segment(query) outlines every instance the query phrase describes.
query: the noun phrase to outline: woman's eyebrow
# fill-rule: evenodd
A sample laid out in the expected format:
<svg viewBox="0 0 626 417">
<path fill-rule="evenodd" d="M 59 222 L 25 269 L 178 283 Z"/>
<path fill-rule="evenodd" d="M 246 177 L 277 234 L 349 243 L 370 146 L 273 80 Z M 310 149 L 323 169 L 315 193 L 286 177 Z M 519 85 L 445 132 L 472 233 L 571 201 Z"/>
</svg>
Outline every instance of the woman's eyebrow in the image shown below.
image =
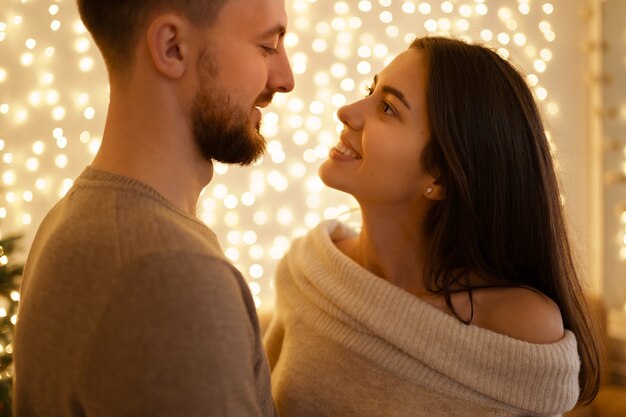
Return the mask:
<svg viewBox="0 0 626 417">
<path fill-rule="evenodd" d="M 383 93 L 394 95 L 396 97 L 410 110 L 411 108 L 403 93 L 399 90 L 393 87 L 384 85 L 381 89 Z"/>
<path fill-rule="evenodd" d="M 403 93 L 399 90 L 393 87 L 385 85 L 383 85 L 381 89 L 382 92 L 386 94 L 390 94 L 396 97 L 410 110 L 411 108 Z M 374 75 L 374 86 L 376 86 L 378 81 L 378 75 Z"/>
</svg>

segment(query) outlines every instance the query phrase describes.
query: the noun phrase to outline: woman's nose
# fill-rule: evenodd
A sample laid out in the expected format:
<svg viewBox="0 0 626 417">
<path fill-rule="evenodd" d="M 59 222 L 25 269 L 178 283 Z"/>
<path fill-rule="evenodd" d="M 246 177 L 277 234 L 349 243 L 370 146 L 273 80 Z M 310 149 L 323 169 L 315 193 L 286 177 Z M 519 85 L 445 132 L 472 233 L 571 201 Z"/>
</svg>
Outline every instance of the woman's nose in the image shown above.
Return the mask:
<svg viewBox="0 0 626 417">
<path fill-rule="evenodd" d="M 361 101 L 357 101 L 357 102 L 345 105 L 338 109 L 337 114 L 339 120 L 347 127 L 353 130 L 359 130 L 362 124 L 360 115 L 358 109 L 358 104 Z"/>
</svg>

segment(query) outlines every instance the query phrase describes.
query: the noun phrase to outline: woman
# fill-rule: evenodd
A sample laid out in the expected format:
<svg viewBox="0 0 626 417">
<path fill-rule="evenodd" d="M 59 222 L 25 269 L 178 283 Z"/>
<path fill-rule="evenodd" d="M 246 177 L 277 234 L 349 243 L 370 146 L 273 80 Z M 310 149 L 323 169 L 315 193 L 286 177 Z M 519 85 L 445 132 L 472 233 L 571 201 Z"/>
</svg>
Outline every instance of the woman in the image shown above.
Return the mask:
<svg viewBox="0 0 626 417">
<path fill-rule="evenodd" d="M 368 97 L 339 110 L 338 115 L 345 128 L 319 173 L 326 185 L 354 195 L 360 206 L 363 228 L 358 234 L 336 221 L 322 223 L 306 237 L 295 242 L 276 273 L 277 311 L 264 340 L 272 371 L 274 399 L 281 416 L 556 416 L 595 397 L 600 379 L 598 346 L 568 242 L 556 174 L 538 109 L 523 78 L 510 64 L 488 48 L 442 37 L 419 38 L 376 77 Z"/>
</svg>

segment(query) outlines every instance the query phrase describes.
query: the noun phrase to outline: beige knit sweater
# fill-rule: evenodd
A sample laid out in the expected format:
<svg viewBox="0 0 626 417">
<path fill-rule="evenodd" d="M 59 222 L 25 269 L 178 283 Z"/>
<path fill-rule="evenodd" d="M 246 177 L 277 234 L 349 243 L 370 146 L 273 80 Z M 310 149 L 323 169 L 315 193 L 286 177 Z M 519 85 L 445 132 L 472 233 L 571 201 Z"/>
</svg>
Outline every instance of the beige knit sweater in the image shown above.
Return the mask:
<svg viewBox="0 0 626 417">
<path fill-rule="evenodd" d="M 15 417 L 160 417 L 274 417 L 268 366 L 262 347 L 254 303 L 243 277 L 225 258 L 214 233 L 195 217 L 179 209 L 148 185 L 127 177 L 87 168 L 64 198 L 52 209 L 39 228 L 26 263 L 14 352 L 16 374 L 14 392 Z"/>
<path fill-rule="evenodd" d="M 340 223 L 331 221 L 322 223 L 305 238 L 297 240 L 279 266 L 276 279 L 277 303 L 275 317 L 266 334 L 264 341 L 270 362 L 274 398 L 281 417 L 368 416 L 404 417 L 411 416 L 553 416 L 561 414 L 575 405 L 579 393 L 578 376 L 580 364 L 574 335 L 568 331 L 562 340 L 554 344 L 538 345 L 521 341 L 471 325 L 466 325 L 364 269 L 340 252 L 332 242 L 354 233 Z"/>
</svg>

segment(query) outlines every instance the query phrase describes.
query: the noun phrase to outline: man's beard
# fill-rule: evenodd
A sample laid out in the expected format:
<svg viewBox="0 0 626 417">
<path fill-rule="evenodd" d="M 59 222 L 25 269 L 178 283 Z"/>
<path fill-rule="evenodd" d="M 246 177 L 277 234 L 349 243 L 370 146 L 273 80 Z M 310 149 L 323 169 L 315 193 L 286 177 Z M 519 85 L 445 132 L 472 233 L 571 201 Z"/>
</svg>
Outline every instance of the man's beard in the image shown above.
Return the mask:
<svg viewBox="0 0 626 417">
<path fill-rule="evenodd" d="M 249 165 L 264 154 L 266 143 L 264 137 L 259 133 L 260 125 L 254 126 L 249 117 L 249 109 L 243 109 L 234 105 L 229 97 L 220 86 L 216 76 L 217 71 L 213 68 L 206 68 L 209 64 L 205 62 L 199 69 L 201 76 L 206 78 L 202 80 L 202 86 L 193 101 L 191 109 L 191 119 L 194 138 L 200 152 L 207 159 L 229 164 Z M 257 102 L 271 102 L 271 94 L 269 97 L 258 97 Z"/>
</svg>

